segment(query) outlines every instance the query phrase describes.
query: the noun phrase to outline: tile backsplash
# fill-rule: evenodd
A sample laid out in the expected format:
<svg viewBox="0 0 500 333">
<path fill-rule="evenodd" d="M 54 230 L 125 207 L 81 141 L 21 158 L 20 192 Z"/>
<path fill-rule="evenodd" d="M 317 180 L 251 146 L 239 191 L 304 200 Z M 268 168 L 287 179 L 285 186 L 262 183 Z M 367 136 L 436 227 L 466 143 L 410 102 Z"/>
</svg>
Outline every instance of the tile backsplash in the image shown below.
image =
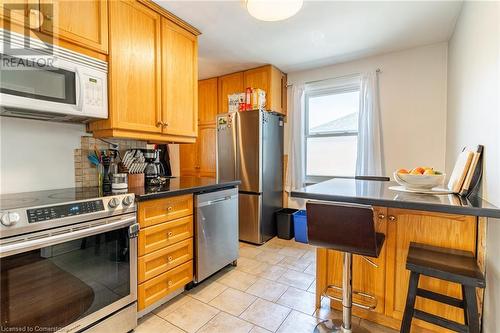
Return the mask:
<svg viewBox="0 0 500 333">
<path fill-rule="evenodd" d="M 107 141 L 118 145 L 118 150 L 120 151 L 120 155 L 123 156 L 124 152 L 129 149 L 146 149 L 146 141 L 119 139 L 110 139 L 105 141 L 89 136 L 82 136 L 80 148 L 74 150 L 75 187 L 91 187 L 98 186 L 98 181 L 97 168 L 91 164 L 87 157 L 88 157 L 89 153 L 95 150 L 99 150 L 102 151 L 110 149 L 111 145 Z"/>
</svg>

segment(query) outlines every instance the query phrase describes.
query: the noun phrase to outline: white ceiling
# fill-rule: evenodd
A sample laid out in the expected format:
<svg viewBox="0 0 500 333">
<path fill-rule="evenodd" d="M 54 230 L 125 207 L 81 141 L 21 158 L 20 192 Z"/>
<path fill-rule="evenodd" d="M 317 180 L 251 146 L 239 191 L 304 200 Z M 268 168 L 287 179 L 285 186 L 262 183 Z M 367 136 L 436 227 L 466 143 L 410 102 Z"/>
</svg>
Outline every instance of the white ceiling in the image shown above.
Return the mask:
<svg viewBox="0 0 500 333">
<path fill-rule="evenodd" d="M 298 14 L 291 18 L 280 22 L 267 22 L 259 21 L 250 16 L 246 10 L 243 1 L 168 1 L 154 0 L 160 5 L 199 29 L 203 33 L 199 38 L 199 78 L 203 79 L 250 68 L 263 64 L 272 63 L 285 72 L 301 70 L 342 62 L 369 56 L 448 40 L 452 33 L 462 5 L 460 1 L 412 1 L 390 2 L 375 1 L 367 2 L 345 1 L 306 1 Z"/>
</svg>

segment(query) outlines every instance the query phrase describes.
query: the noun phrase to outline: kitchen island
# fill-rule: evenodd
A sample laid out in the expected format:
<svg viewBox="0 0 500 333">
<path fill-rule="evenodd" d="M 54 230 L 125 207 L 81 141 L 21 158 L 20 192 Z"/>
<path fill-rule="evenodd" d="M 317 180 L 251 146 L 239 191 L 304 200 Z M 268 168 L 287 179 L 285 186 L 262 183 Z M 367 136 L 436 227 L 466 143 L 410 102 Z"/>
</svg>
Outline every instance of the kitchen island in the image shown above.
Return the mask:
<svg viewBox="0 0 500 333">
<path fill-rule="evenodd" d="M 386 240 L 379 257 L 373 260 L 377 267 L 355 255 L 353 261 L 353 289 L 374 295 L 377 299 L 377 305 L 373 312 L 354 307 L 352 314 L 395 329 L 399 329 L 405 305 L 409 276 L 405 264 L 410 242 L 415 242 L 455 249 L 466 250 L 475 254 L 480 268 L 484 271 L 486 232 L 487 217 L 500 218 L 500 209 L 478 197 L 462 198 L 456 195 L 428 195 L 400 192 L 388 188 L 398 184 L 390 182 L 344 179 L 334 179 L 293 191 L 290 196 L 307 199 L 361 204 L 373 206 L 375 223 L 377 231 L 385 234 Z M 320 307 L 321 295 L 327 285 L 333 284 L 340 287 L 342 278 L 342 261 L 341 252 L 318 248 L 317 253 L 316 290 L 316 306 Z M 460 309 L 425 299 L 417 298 L 416 307 L 425 311 L 463 323 L 463 313 Z M 419 287 L 462 299 L 460 285 L 422 276 Z M 416 319 L 412 323 L 413 332 L 449 332 L 449 331 Z M 481 306 L 484 290 L 477 289 L 478 299 Z M 331 306 L 340 310 L 340 303 L 332 301 Z"/>
</svg>

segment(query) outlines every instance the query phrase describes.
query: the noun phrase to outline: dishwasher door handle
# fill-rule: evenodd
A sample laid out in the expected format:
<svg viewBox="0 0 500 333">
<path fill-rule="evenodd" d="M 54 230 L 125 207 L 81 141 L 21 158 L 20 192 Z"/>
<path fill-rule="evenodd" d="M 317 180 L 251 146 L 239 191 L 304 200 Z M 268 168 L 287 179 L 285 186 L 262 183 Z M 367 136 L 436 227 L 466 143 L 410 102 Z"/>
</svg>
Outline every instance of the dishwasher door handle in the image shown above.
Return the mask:
<svg viewBox="0 0 500 333">
<path fill-rule="evenodd" d="M 232 195 L 234 196 L 227 196 L 213 200 L 202 202 L 197 204 L 197 207 L 202 207 L 211 205 L 229 200 L 237 198 L 237 195 Z"/>
</svg>

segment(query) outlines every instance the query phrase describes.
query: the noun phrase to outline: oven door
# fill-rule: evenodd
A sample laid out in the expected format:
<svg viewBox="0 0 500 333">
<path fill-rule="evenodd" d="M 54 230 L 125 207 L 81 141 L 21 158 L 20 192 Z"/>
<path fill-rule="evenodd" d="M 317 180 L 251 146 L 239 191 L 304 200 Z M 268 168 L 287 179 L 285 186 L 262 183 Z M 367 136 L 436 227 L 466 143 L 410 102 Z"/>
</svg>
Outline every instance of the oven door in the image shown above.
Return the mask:
<svg viewBox="0 0 500 333">
<path fill-rule="evenodd" d="M 0 245 L 1 296 L 1 331 L 30 331 L 34 330 L 75 332 L 89 326 L 107 316 L 136 301 L 137 247 L 137 237 L 138 227 L 134 213 L 121 216 L 50 230 L 2 241 Z"/>
</svg>

